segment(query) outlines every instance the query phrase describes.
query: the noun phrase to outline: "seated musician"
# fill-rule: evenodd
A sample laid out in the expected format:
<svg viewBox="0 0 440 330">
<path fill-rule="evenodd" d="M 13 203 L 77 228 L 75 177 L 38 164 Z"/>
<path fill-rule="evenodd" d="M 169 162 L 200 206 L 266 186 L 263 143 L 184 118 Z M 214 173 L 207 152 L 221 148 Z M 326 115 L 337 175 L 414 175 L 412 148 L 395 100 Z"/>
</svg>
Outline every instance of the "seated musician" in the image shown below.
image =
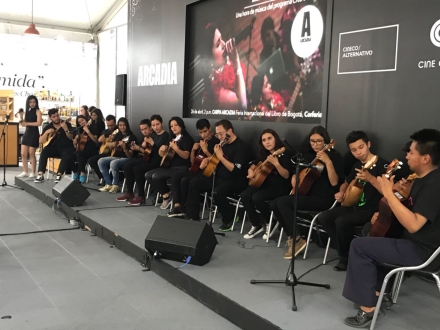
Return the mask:
<svg viewBox="0 0 440 330">
<path fill-rule="evenodd" d="M 168 144 L 169 138 L 169 133 L 164 131 L 162 123 L 162 119 L 160 115 L 152 115 L 151 120 L 147 119 L 140 120 L 140 129 L 144 138 L 140 146 L 135 144 L 131 145 L 132 150 L 139 152 L 139 157 L 131 160 L 131 161 L 124 165 L 123 171 L 126 182 L 127 192 L 117 198 L 117 201 L 128 201 L 129 205 L 137 206 L 145 202 L 145 174 L 151 170 L 159 167 L 161 159 L 158 152 L 160 147 Z M 134 185 L 135 181 L 138 189 L 138 196 L 134 197 Z M 143 155 L 146 151 L 149 156 L 147 160 Z"/>
<path fill-rule="evenodd" d="M 379 237 L 364 237 L 353 240 L 350 247 L 348 267 L 343 293 L 344 297 L 360 306 L 357 316 L 345 318 L 345 324 L 354 327 L 369 327 L 373 317 L 378 295 L 385 277 L 389 269 L 378 267 L 377 262 L 392 264 L 402 266 L 416 266 L 424 263 L 440 245 L 440 177 L 440 171 L 438 165 L 440 158 L 440 131 L 432 129 L 424 129 L 415 133 L 410 137 L 413 141 L 409 152 L 406 157 L 410 169 L 420 177 L 414 181 L 408 199 L 409 205 L 405 207 L 393 192 L 393 179 L 389 180 L 383 176 L 377 178 L 378 184 L 392 211 L 404 229 L 402 237 L 398 239 Z M 440 266 L 440 258 L 436 258 L 426 270 L 438 270 Z M 383 296 L 388 298 L 384 300 L 385 306 L 391 303 L 389 296 Z"/>
<path fill-rule="evenodd" d="M 193 139 L 186 130 L 183 120 L 179 117 L 172 117 L 169 122 L 170 136 L 169 146 L 163 144 L 159 149 L 159 156 L 166 160 L 160 167 L 149 171 L 146 174 L 147 181 L 152 185 L 153 189 L 163 197 L 163 201 L 160 207 L 162 209 L 166 209 L 171 206 L 172 198 L 171 191 L 167 184 L 167 180 L 171 178 L 172 174 L 188 171 L 190 164 L 190 153 L 194 143 Z"/>
<path fill-rule="evenodd" d="M 97 144 L 99 131 L 97 127 L 92 122 L 89 126 L 85 116 L 79 115 L 77 118 L 78 128 L 77 135 L 74 139 L 74 146 L 76 143 L 77 147 L 76 151 L 72 157 L 72 162 L 76 160 L 77 164 L 74 166 L 74 170 L 73 179 L 78 180 L 82 183 L 85 183 L 87 178 L 86 175 L 86 168 L 87 160 L 91 157 L 96 155 L 99 151 Z M 81 136 L 85 136 L 86 140 L 82 150 L 79 150 L 78 145 L 81 145 Z"/>
<path fill-rule="evenodd" d="M 111 115 L 106 116 L 106 121 L 107 129 L 103 130 L 100 134 L 98 141 L 99 144 L 105 144 L 107 140 L 110 136 L 115 131 L 116 127 L 116 120 L 115 116 Z M 99 169 L 98 162 L 101 158 L 110 156 L 110 150 L 106 151 L 108 152 L 101 153 L 97 155 L 90 157 L 88 161 L 89 166 L 92 168 L 100 180 L 98 185 L 102 185 L 101 184 L 103 180 L 103 176 L 100 171 Z"/>
<path fill-rule="evenodd" d="M 48 157 L 62 158 L 61 159 L 57 172 L 55 183 L 60 181 L 62 176 L 71 162 L 71 157 L 75 150 L 72 140 L 74 137 L 71 124 L 61 120 L 58 109 L 50 109 L 48 113 L 51 123 L 45 126 L 42 134 L 39 139 L 39 143 L 41 144 L 45 143 L 50 135 L 54 133 L 55 135 L 51 141 L 52 142 L 43 149 L 40 155 L 38 170 L 38 175 L 33 182 L 37 183 L 44 182 L 44 174 L 46 169 Z"/>
<path fill-rule="evenodd" d="M 119 132 L 115 135 L 114 139 L 110 146 L 112 152 L 109 157 L 100 158 L 98 162 L 99 169 L 103 176 L 106 185 L 98 190 L 104 192 L 117 193 L 119 190 L 119 172 L 123 167 L 133 156 L 134 151 L 130 149 L 132 142 L 137 143 L 137 138 L 130 129 L 130 128 L 127 118 L 121 117 L 118 121 L 118 128 Z M 111 178 L 109 171 L 111 171 Z"/>
<path fill-rule="evenodd" d="M 376 177 L 385 173 L 388 162 L 382 158 L 376 156 L 370 151 L 371 143 L 367 135 L 362 131 L 353 131 L 346 137 L 346 142 L 353 156 L 357 159 L 344 183 L 340 186 L 339 191 L 335 194 L 335 198 L 338 202 L 342 202 L 348 195 L 347 189 L 350 183 L 354 180 L 358 180 L 363 186 L 363 191 L 358 202 L 353 206 L 347 207 L 340 206 L 324 212 L 319 215 L 317 220 L 325 230 L 335 245 L 338 252 L 339 262 L 333 269 L 337 271 L 345 271 L 347 267 L 349 247 L 354 235 L 356 226 L 363 226 L 371 219 L 373 215 L 378 209 L 378 204 L 382 196 Z M 365 164 L 372 161 L 376 157 L 378 157 L 374 167 L 369 170 L 362 171 L 361 167 Z"/>
<path fill-rule="evenodd" d="M 265 230 L 268 232 L 268 226 L 271 210 L 270 206 L 267 202 L 288 194 L 291 191 L 290 178 L 292 174 L 291 154 L 287 151 L 282 152 L 279 157 L 272 155 L 278 150 L 284 147 L 277 133 L 271 129 L 267 129 L 262 132 L 259 141 L 259 152 L 257 158 L 253 163 L 263 162 L 267 160 L 272 166 L 269 170 L 269 174 L 260 187 L 256 188 L 250 185 L 240 194 L 242 203 L 252 224 L 250 231 L 242 237 L 249 240 Z M 248 174 L 247 178 L 253 178 L 256 173 L 252 167 L 248 169 Z"/>
<path fill-rule="evenodd" d="M 190 170 L 183 172 L 174 173 L 171 177 L 171 188 L 173 199 L 173 209 L 168 213 L 168 217 L 180 217 L 184 216 L 184 207 L 186 203 L 190 181 L 194 178 L 202 175 L 200 168 L 200 165 L 202 158 L 211 157 L 214 151 L 214 146 L 220 142 L 212 133 L 210 122 L 206 119 L 199 119 L 196 124 L 197 129 L 201 139 L 199 143 L 194 143 L 190 156 L 191 166 Z"/>
<path fill-rule="evenodd" d="M 339 152 L 333 149 L 329 149 L 329 151 L 323 151 L 324 147 L 330 143 L 330 138 L 326 129 L 321 126 L 315 126 L 310 132 L 308 138 L 308 149 L 304 156 L 304 162 L 311 162 L 316 159 L 325 166 L 321 174 L 313 183 L 306 195 L 298 195 L 298 210 L 309 211 L 322 211 L 330 208 L 334 201 L 334 195 L 337 191 L 344 178 L 342 157 Z M 306 241 L 297 233 L 295 238 L 293 225 L 294 207 L 294 195 L 279 197 L 271 203 L 271 207 L 274 213 L 274 217 L 282 226 L 288 237 L 288 250 L 283 257 L 286 259 L 292 259 L 293 250 L 296 257 L 306 246 Z M 294 187 L 296 182 L 296 176 L 292 175 L 292 187 Z M 273 229 L 267 234 L 272 235 Z"/>
<path fill-rule="evenodd" d="M 221 141 L 225 143 L 222 148 L 219 143 L 214 147 L 215 156 L 219 161 L 216 170 L 214 196 L 214 200 L 222 217 L 222 224 L 219 229 L 222 231 L 230 231 L 234 220 L 235 206 L 231 205 L 226 197 L 242 192 L 247 186 L 247 173 L 248 165 L 251 160 L 250 151 L 250 147 L 234 133 L 233 126 L 229 120 L 221 120 L 216 123 L 216 136 Z M 187 201 L 185 211 L 187 218 L 194 220 L 200 220 L 199 214 L 200 208 L 200 195 L 206 192 L 211 192 L 213 181 L 212 177 L 201 176 L 190 181 Z M 201 165 L 201 169 L 205 169 L 209 164 L 209 158 L 205 158 Z"/>
<path fill-rule="evenodd" d="M 92 123 L 96 126 L 99 133 L 103 132 L 105 129 L 105 125 L 103 115 L 101 109 L 97 108 L 92 109 L 94 110 L 90 110 L 90 118 L 92 119 Z"/>
</svg>

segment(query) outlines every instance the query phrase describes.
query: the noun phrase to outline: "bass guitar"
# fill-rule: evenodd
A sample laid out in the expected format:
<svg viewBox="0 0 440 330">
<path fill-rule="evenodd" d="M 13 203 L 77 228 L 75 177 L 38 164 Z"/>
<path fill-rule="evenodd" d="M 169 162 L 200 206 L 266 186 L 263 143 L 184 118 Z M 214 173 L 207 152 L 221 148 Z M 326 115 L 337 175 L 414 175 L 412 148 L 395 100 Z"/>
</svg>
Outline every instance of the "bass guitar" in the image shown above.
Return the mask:
<svg viewBox="0 0 440 330">
<path fill-rule="evenodd" d="M 301 171 L 299 175 L 299 181 L 298 192 L 299 196 L 303 196 L 307 195 L 312 186 L 316 180 L 320 177 L 322 172 L 324 169 L 324 164 L 316 158 L 310 163 L 317 166 L 314 168 L 306 168 Z M 332 139 L 329 144 L 325 145 L 321 151 L 327 151 L 335 147 L 336 141 Z M 295 186 L 291 191 L 291 195 L 295 194 Z"/>
<path fill-rule="evenodd" d="M 254 172 L 253 176 L 249 179 L 248 184 L 253 187 L 255 188 L 259 188 L 263 183 L 267 177 L 272 171 L 272 170 L 276 167 L 272 164 L 266 159 L 266 160 L 262 162 L 262 161 L 259 162 L 255 165 L 251 165 L 250 169 Z M 283 147 L 279 149 L 272 153 L 272 156 L 279 157 L 284 153 L 285 149 L 285 147 Z"/>
<path fill-rule="evenodd" d="M 214 152 L 202 174 L 206 177 L 211 177 L 217 166 L 219 162 L 219 160 L 215 153 L 216 152 Z M 229 140 L 230 136 L 229 134 L 226 134 L 225 139 L 220 143 L 220 147 L 224 147 L 222 146 Z"/>
<path fill-rule="evenodd" d="M 379 203 L 379 213 L 377 218 L 370 230 L 370 236 L 376 237 L 380 237 L 397 238 L 401 237 L 404 228 L 398 220 L 392 211 L 387 200 L 384 196 Z M 410 184 L 408 189 L 392 190 L 401 203 L 407 206 L 409 192 L 412 186 L 413 181 L 419 177 L 415 174 L 411 174 L 407 179 L 407 182 Z"/>
<path fill-rule="evenodd" d="M 198 150 L 193 162 L 189 170 L 192 173 L 196 173 L 199 171 L 201 163 L 207 157 L 205 153 L 203 151 L 201 147 Z M 212 137 L 211 135 L 211 137 L 205 140 L 205 142 L 209 141 Z"/>
<path fill-rule="evenodd" d="M 116 129 L 109 135 L 109 137 L 104 140 L 106 141 L 103 141 L 100 147 L 99 154 L 101 154 L 110 153 L 111 149 L 110 145 L 111 145 L 115 136 L 119 131 L 120 130 Z"/>
<path fill-rule="evenodd" d="M 364 185 L 361 181 L 355 177 L 350 183 L 345 192 L 345 195 L 342 201 L 341 205 L 345 207 L 350 207 L 358 204 L 363 192 Z M 372 159 L 362 166 L 361 170 L 366 171 L 374 167 L 379 157 L 375 155 Z"/>
<path fill-rule="evenodd" d="M 175 150 L 170 147 L 172 146 L 168 146 L 166 151 L 163 157 L 162 158 L 160 165 L 162 167 L 170 167 L 171 165 L 172 159 L 174 158 L 175 154 Z M 174 142 L 178 142 L 182 137 L 182 135 L 180 134 L 175 137 Z"/>
</svg>

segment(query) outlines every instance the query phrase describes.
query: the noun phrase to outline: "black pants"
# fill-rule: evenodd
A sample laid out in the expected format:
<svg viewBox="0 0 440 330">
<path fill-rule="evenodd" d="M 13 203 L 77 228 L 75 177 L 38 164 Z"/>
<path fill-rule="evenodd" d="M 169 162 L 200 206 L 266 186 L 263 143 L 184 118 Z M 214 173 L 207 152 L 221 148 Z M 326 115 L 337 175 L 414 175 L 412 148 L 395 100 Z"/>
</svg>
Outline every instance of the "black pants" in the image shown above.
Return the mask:
<svg viewBox="0 0 440 330">
<path fill-rule="evenodd" d="M 48 147 L 44 148 L 40 155 L 39 161 L 38 172 L 45 173 L 47 164 L 47 159 L 53 157 L 61 159 L 58 169 L 57 173 L 64 174 L 68 168 L 71 169 L 73 165 L 73 160 L 72 155 L 74 155 L 75 150 L 73 146 L 68 148 L 60 149 L 55 146 L 51 146 L 53 147 Z"/>
<path fill-rule="evenodd" d="M 84 173 L 86 172 L 86 168 L 87 160 L 91 157 L 96 155 L 98 151 L 97 149 L 86 149 L 82 151 L 77 151 L 69 156 L 70 158 L 68 162 L 73 164 L 73 172 L 76 173 Z M 76 160 L 76 165 L 75 163 Z"/>
<path fill-rule="evenodd" d="M 134 183 L 136 182 L 138 189 L 138 197 L 145 197 L 145 180 L 146 182 L 145 174 L 149 171 L 153 170 L 159 166 L 158 162 L 151 163 L 147 163 L 140 159 L 133 159 L 133 160 L 125 164 L 123 168 L 124 176 L 126 180 L 127 192 L 132 194 L 134 191 Z"/>
<path fill-rule="evenodd" d="M 293 231 L 294 202 L 295 196 L 291 195 L 287 195 L 276 199 L 271 203 L 271 209 L 273 210 L 275 218 L 280 224 L 282 226 L 288 237 L 294 237 L 295 235 Z M 298 196 L 298 210 L 307 211 L 322 211 L 327 209 L 331 207 L 334 202 L 334 197 L 307 196 Z"/>
<path fill-rule="evenodd" d="M 247 181 L 245 180 L 230 179 L 226 180 L 221 178 L 216 178 L 214 186 L 214 201 L 218 208 L 218 209 L 222 216 L 222 220 L 224 224 L 228 224 L 234 220 L 235 207 L 229 203 L 228 196 L 239 193 L 245 189 L 247 185 Z M 199 203 L 200 199 L 200 195 L 206 192 L 211 192 L 213 180 L 214 179 L 201 176 L 190 181 L 187 201 L 185 211 L 187 217 L 195 220 L 199 220 L 199 215 L 200 207 Z"/>
<path fill-rule="evenodd" d="M 374 211 L 351 207 L 349 208 L 340 206 L 319 215 L 318 220 L 331 239 L 336 245 L 338 253 L 340 259 L 347 261 L 349 252 L 350 244 L 353 239 L 353 234 L 354 236 L 356 226 L 363 226 L 370 220 L 374 213 Z"/>
<path fill-rule="evenodd" d="M 376 263 L 379 262 L 393 264 L 401 266 L 417 266 L 424 262 L 417 254 L 413 244 L 410 240 L 373 237 L 362 237 L 353 240 L 350 247 L 349 260 L 345 283 L 343 291 L 343 296 L 357 304 L 367 307 L 374 307 L 377 302 L 376 291 L 380 292 L 383 281 L 386 275 L 391 269 L 387 268 L 377 267 Z"/>
<path fill-rule="evenodd" d="M 101 172 L 100 171 L 98 164 L 99 159 L 103 158 L 104 157 L 109 157 L 110 155 L 110 153 L 103 153 L 105 154 L 100 154 L 90 157 L 88 161 L 89 166 L 92 168 L 100 180 L 103 179 L 103 176 Z"/>
<path fill-rule="evenodd" d="M 155 191 L 163 195 L 169 193 L 170 189 L 167 184 L 167 180 L 171 178 L 174 173 L 189 171 L 187 167 L 173 167 L 171 168 L 158 168 L 151 170 L 146 173 L 146 177 L 147 181 L 151 184 Z"/>
<path fill-rule="evenodd" d="M 201 172 L 193 173 L 189 171 L 179 171 L 172 174 L 171 179 L 171 189 L 173 197 L 173 203 L 175 204 L 177 203 L 183 206 L 186 204 L 188 195 L 189 185 L 192 179 L 199 177 L 201 174 Z"/>
<path fill-rule="evenodd" d="M 278 190 L 263 187 L 257 188 L 251 187 L 253 186 L 249 186 L 240 194 L 241 198 L 241 202 L 252 224 L 252 226 L 259 227 L 263 225 L 265 226 L 269 221 L 271 210 L 270 204 L 267 202 L 272 200 L 288 193 L 282 189 L 276 189 Z M 257 210 L 260 212 L 259 214 Z"/>
</svg>

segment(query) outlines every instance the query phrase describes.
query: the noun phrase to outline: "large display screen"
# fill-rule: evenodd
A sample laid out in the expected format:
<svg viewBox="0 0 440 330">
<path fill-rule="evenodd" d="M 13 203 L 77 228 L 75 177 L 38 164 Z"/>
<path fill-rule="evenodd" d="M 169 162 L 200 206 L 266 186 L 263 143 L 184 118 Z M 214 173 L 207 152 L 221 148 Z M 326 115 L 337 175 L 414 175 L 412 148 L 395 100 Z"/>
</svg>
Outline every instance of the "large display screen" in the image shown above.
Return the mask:
<svg viewBox="0 0 440 330">
<path fill-rule="evenodd" d="M 321 123 L 326 85 L 323 80 L 326 63 L 325 52 L 325 34 L 327 14 L 327 0 L 207 0 L 188 5 L 186 21 L 185 77 L 184 90 L 184 116 L 195 118 L 225 118 L 234 120 Z"/>
</svg>

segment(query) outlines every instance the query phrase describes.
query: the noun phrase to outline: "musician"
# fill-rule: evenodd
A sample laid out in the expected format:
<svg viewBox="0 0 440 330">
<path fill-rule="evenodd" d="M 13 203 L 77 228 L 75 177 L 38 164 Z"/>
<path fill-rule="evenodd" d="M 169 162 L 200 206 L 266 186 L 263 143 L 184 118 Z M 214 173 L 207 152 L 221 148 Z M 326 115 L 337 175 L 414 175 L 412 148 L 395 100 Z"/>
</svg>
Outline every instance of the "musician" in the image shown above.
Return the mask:
<svg viewBox="0 0 440 330">
<path fill-rule="evenodd" d="M 333 149 L 327 151 L 323 151 L 324 147 L 330 143 L 330 137 L 326 129 L 320 125 L 312 128 L 308 136 L 308 147 L 307 151 L 304 155 L 304 162 L 309 163 L 316 159 L 325 166 L 321 174 L 313 183 L 306 196 L 297 196 L 298 200 L 298 210 L 313 211 L 321 211 L 330 208 L 334 201 L 334 195 L 344 180 L 343 163 L 340 153 Z M 298 227 L 296 237 L 295 237 L 293 224 L 294 208 L 294 195 L 288 195 L 274 200 L 271 204 L 271 208 L 274 213 L 274 217 L 283 228 L 288 237 L 288 249 L 283 258 L 291 260 L 293 252 L 296 257 L 306 246 L 306 241 L 302 239 L 298 232 Z M 271 236 L 278 225 L 276 223 L 273 229 L 268 229 L 265 234 Z M 291 182 L 294 188 L 297 178 L 293 174 Z"/>
<path fill-rule="evenodd" d="M 234 220 L 235 207 L 230 204 L 227 197 L 241 192 L 247 187 L 247 176 L 248 165 L 251 160 L 250 151 L 250 147 L 234 133 L 232 123 L 228 120 L 221 120 L 216 123 L 216 137 L 221 141 L 225 143 L 222 148 L 218 143 L 214 149 L 215 154 L 219 161 L 216 171 L 214 186 L 214 199 L 219 211 L 222 216 L 222 224 L 219 229 L 222 231 L 230 231 Z M 211 192 L 213 181 L 212 177 L 201 176 L 190 181 L 187 203 L 185 209 L 187 218 L 194 220 L 200 220 L 199 213 L 199 206 L 200 194 L 207 192 Z M 205 169 L 208 165 L 210 159 L 206 158 L 201 165 L 201 169 Z"/>
<path fill-rule="evenodd" d="M 97 127 L 99 133 L 103 132 L 105 129 L 105 125 L 104 118 L 102 112 L 99 108 L 95 108 L 92 110 L 90 110 L 90 118 L 92 119 L 92 123 Z"/>
<path fill-rule="evenodd" d="M 347 267 L 349 247 L 354 235 L 356 226 L 362 226 L 369 221 L 373 215 L 378 209 L 378 204 L 382 196 L 376 176 L 379 176 L 385 173 L 388 162 L 381 157 L 377 157 L 377 161 L 374 168 L 365 171 L 361 170 L 362 165 L 372 160 L 375 156 L 370 150 L 371 143 L 366 133 L 362 131 L 353 131 L 346 137 L 346 142 L 353 156 L 357 159 L 344 183 L 340 186 L 339 191 L 334 196 L 337 201 L 340 202 L 344 201 L 346 191 L 351 181 L 355 179 L 360 181 L 363 185 L 363 192 L 359 201 L 354 207 L 336 207 L 320 214 L 317 219 L 329 236 L 336 247 L 339 257 L 339 262 L 333 269 L 337 271 L 345 271 Z"/>
<path fill-rule="evenodd" d="M 200 169 L 195 173 L 188 171 L 174 173 L 171 177 L 171 188 L 173 199 L 173 209 L 168 213 L 168 217 L 180 217 L 184 215 L 184 206 L 186 203 L 190 181 L 194 178 L 200 176 L 202 171 Z M 190 156 L 190 159 L 193 166 L 195 161 L 197 162 L 196 157 L 202 153 L 207 157 L 211 157 L 214 152 L 214 146 L 220 142 L 213 134 L 210 123 L 207 119 L 199 119 L 196 124 L 199 135 L 201 139 L 199 143 L 194 143 Z"/>
<path fill-rule="evenodd" d="M 284 104 L 284 100 L 279 93 L 273 91 L 271 84 L 269 82 L 267 75 L 258 74 L 252 79 L 251 97 L 253 109 L 258 112 L 262 112 L 264 113 L 258 117 L 270 117 L 274 116 L 278 112 L 283 113 L 286 109 Z M 280 116 L 275 118 L 281 118 Z M 252 117 L 248 118 L 251 119 Z"/>
<path fill-rule="evenodd" d="M 106 121 L 107 129 L 101 131 L 100 135 L 98 139 L 98 143 L 101 144 L 105 143 L 106 141 L 115 130 L 116 128 L 116 120 L 115 116 L 111 115 L 106 116 Z M 92 168 L 100 180 L 98 184 L 98 185 L 102 185 L 103 183 L 103 176 L 100 171 L 98 164 L 99 159 L 110 156 L 110 152 L 106 153 L 100 154 L 90 157 L 88 161 L 89 166 Z"/>
<path fill-rule="evenodd" d="M 26 129 L 22 139 L 21 148 L 21 155 L 23 167 L 23 172 L 16 177 L 20 178 L 29 176 L 31 178 L 35 178 L 36 166 L 36 151 L 39 146 L 39 131 L 38 127 L 42 124 L 42 115 L 38 103 L 38 99 L 33 95 L 29 95 L 26 101 L 26 110 L 25 114 L 22 108 L 15 116 L 19 113 L 21 118 L 20 125 L 27 128 Z M 28 172 L 28 155 L 30 156 L 30 160 L 32 168 L 30 175 Z"/>
<path fill-rule="evenodd" d="M 268 225 L 271 209 L 268 202 L 289 193 L 291 189 L 290 182 L 290 178 L 292 174 L 292 165 L 290 160 L 292 156 L 288 151 L 285 151 L 278 157 L 272 154 L 284 146 L 277 133 L 271 129 L 267 129 L 262 132 L 259 141 L 259 151 L 257 160 L 253 162 L 255 164 L 266 161 L 274 167 L 261 186 L 257 188 L 249 186 L 240 194 L 242 203 L 252 224 L 252 226 L 248 233 L 242 237 L 249 240 L 265 230 Z M 253 178 L 256 171 L 249 167 L 247 178 Z"/>
<path fill-rule="evenodd" d="M 440 194 L 440 172 L 438 165 L 440 158 L 440 131 L 432 129 L 424 129 L 415 133 L 410 137 L 413 141 L 409 152 L 406 157 L 410 169 L 420 177 L 414 181 L 409 197 L 409 207 L 404 206 L 393 192 L 393 178 L 389 180 L 383 176 L 377 178 L 377 182 L 393 213 L 404 228 L 403 236 L 399 239 L 376 237 L 364 237 L 353 240 L 350 247 L 347 275 L 343 291 L 343 296 L 361 306 L 355 317 L 349 317 L 345 319 L 345 324 L 354 327 L 369 327 L 372 319 L 379 292 L 384 278 L 389 270 L 376 266 L 378 262 L 404 266 L 416 266 L 425 262 L 440 245 L 440 205 L 438 201 Z M 440 268 L 440 258 L 436 258 L 427 269 L 432 271 Z M 385 302 L 388 306 L 391 302 L 388 296 Z"/>
<path fill-rule="evenodd" d="M 70 123 L 62 121 L 59 114 L 58 109 L 53 108 L 48 111 L 48 115 L 51 123 L 45 126 L 42 134 L 39 139 L 39 143 L 42 144 L 46 142 L 50 134 L 54 133 L 56 134 L 50 145 L 46 146 L 42 151 L 39 158 L 38 175 L 33 182 L 38 183 L 44 182 L 44 174 L 46 169 L 48 157 L 52 157 L 61 158 L 56 177 L 55 183 L 58 183 L 65 172 L 70 163 L 72 155 L 75 151 L 72 141 L 75 135 L 72 132 L 72 127 Z"/>
<path fill-rule="evenodd" d="M 118 121 L 118 128 L 119 132 L 115 135 L 113 142 L 111 143 L 111 147 L 113 154 L 108 157 L 99 158 L 98 164 L 100 171 L 103 176 L 106 185 L 98 190 L 104 192 L 117 193 L 119 190 L 119 172 L 123 167 L 133 156 L 133 150 L 130 149 L 132 142 L 137 143 L 137 138 L 131 130 L 127 118 L 121 117 Z M 112 178 L 111 179 L 109 171 L 111 171 Z"/>
<path fill-rule="evenodd" d="M 142 156 L 146 149 L 150 147 L 151 151 L 149 161 L 147 162 L 140 158 L 134 159 L 126 164 L 125 164 L 123 169 L 126 182 L 127 192 L 117 198 L 117 201 L 128 201 L 129 205 L 137 206 L 145 202 L 145 174 L 151 170 L 159 167 L 161 159 L 158 152 L 160 147 L 164 145 L 168 145 L 169 137 L 169 133 L 164 131 L 161 116 L 156 114 L 156 115 L 151 116 L 151 120 L 147 119 L 140 120 L 140 129 L 144 138 L 141 146 L 136 145 L 132 145 L 131 149 L 138 152 Z M 134 197 L 134 185 L 135 181 L 138 189 L 138 196 Z"/>
<path fill-rule="evenodd" d="M 148 171 L 146 175 L 147 181 L 152 185 L 153 189 L 163 197 L 163 201 L 160 207 L 162 209 L 166 209 L 171 206 L 172 198 L 171 191 L 167 184 L 167 180 L 174 174 L 187 171 L 190 165 L 190 155 L 194 142 L 193 138 L 187 133 L 183 120 L 179 117 L 172 117 L 169 122 L 170 136 L 169 146 L 163 145 L 159 148 L 159 153 L 160 157 L 165 157 L 169 154 L 169 150 L 173 150 L 175 153 L 168 168 L 161 167 Z"/>
<path fill-rule="evenodd" d="M 75 162 L 78 164 L 74 164 L 74 168 L 73 179 L 78 180 L 82 183 L 85 183 L 87 178 L 86 175 L 86 165 L 89 158 L 98 154 L 99 150 L 97 143 L 98 139 L 98 134 L 99 130 L 92 121 L 93 120 L 86 121 L 86 117 L 82 115 L 78 115 L 76 119 L 79 125 L 78 127 L 77 134 L 74 139 L 74 145 L 77 145 L 77 150 L 71 157 L 71 163 Z M 81 142 L 81 136 L 86 136 L 87 138 L 84 147 L 82 151 L 79 150 L 79 145 Z"/>
</svg>

